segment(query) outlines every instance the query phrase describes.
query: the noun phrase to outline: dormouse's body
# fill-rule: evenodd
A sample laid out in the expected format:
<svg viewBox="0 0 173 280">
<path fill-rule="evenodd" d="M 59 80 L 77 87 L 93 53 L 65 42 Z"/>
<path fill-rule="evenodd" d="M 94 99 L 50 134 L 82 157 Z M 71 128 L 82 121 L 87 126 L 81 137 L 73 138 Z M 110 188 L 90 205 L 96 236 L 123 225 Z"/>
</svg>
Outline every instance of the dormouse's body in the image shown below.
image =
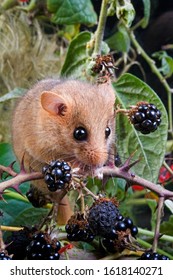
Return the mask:
<svg viewBox="0 0 173 280">
<path fill-rule="evenodd" d="M 114 142 L 114 129 L 115 125 L 114 112 L 115 95 L 111 85 L 105 84 L 97 85 L 93 85 L 89 83 L 73 80 L 55 80 L 49 79 L 38 82 L 33 88 L 29 90 L 19 103 L 15 111 L 13 121 L 13 145 L 16 156 L 21 162 L 23 155 L 25 164 L 28 170 L 31 169 L 36 171 L 40 171 L 43 165 L 54 159 L 62 159 L 71 163 L 72 166 L 79 167 L 81 171 L 85 171 L 93 173 L 107 162 L 109 158 L 110 152 Z M 43 182 L 37 181 L 33 184 L 41 188 L 43 193 L 49 193 L 46 186 Z"/>
</svg>

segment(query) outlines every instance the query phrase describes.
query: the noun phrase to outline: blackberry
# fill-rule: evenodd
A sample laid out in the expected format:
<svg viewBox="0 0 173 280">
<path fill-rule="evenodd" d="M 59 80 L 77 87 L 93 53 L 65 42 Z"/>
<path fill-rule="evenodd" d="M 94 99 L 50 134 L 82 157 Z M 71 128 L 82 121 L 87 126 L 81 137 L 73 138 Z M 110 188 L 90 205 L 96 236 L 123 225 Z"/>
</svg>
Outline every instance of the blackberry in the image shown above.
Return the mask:
<svg viewBox="0 0 173 280">
<path fill-rule="evenodd" d="M 65 161 L 61 161 L 57 160 L 58 161 L 52 161 L 47 165 L 42 168 L 42 172 L 44 175 L 44 180 L 48 187 L 49 191 L 54 192 L 59 189 L 62 189 L 66 187 L 70 184 L 71 178 L 71 167 Z"/>
<path fill-rule="evenodd" d="M 99 235 L 103 237 L 108 237 L 106 236 L 112 235 L 112 233 L 115 228 L 115 224 L 117 220 L 117 218 L 120 214 L 118 207 L 117 201 L 113 199 L 103 198 L 101 198 L 95 202 L 91 207 L 89 210 L 88 219 L 89 224 L 92 231 L 95 235 Z"/>
<path fill-rule="evenodd" d="M 48 234 L 41 232 L 38 233 L 34 235 L 32 240 L 29 244 L 26 249 L 26 255 L 28 260 L 56 260 L 60 258 L 60 254 L 57 252 L 60 250 L 61 246 L 60 242 L 56 239 L 51 240 Z"/>
<path fill-rule="evenodd" d="M 135 129 L 139 131 L 143 134 L 148 134 L 155 131 L 157 129 L 161 122 L 161 113 L 154 104 L 150 104 L 145 102 L 141 102 L 137 103 L 136 107 L 129 111 L 129 118 L 132 124 L 134 125 Z"/>
<path fill-rule="evenodd" d="M 12 260 L 12 258 L 5 252 L 0 252 L 0 260 Z"/>
<path fill-rule="evenodd" d="M 149 252 L 144 252 L 140 257 L 140 258 L 137 259 L 139 260 L 169 260 L 169 257 L 166 256 L 161 254 L 155 253 L 157 252 L 147 251 Z"/>
<path fill-rule="evenodd" d="M 92 231 L 91 232 L 90 226 L 86 218 L 84 218 L 84 215 L 79 213 L 73 215 L 68 221 L 65 228 L 67 233 L 67 238 L 71 241 L 80 241 L 91 242 L 95 237 L 95 236 Z"/>
</svg>

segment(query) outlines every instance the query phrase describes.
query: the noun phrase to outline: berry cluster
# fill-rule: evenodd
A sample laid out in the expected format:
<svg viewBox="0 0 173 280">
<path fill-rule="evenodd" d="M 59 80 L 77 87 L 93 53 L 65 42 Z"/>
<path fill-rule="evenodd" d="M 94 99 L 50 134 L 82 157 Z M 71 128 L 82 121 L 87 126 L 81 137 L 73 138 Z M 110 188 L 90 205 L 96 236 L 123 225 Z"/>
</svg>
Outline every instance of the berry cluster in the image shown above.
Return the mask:
<svg viewBox="0 0 173 280">
<path fill-rule="evenodd" d="M 155 131 L 157 129 L 161 122 L 161 113 L 154 104 L 150 104 L 143 102 L 139 102 L 134 109 L 130 110 L 129 117 L 132 124 L 134 125 L 135 129 L 139 131 L 143 134 L 148 134 Z"/>
<path fill-rule="evenodd" d="M 43 167 L 42 172 L 44 175 L 44 179 L 46 183 L 49 190 L 49 191 L 54 192 L 59 189 L 63 189 L 68 186 L 71 180 L 71 176 L 72 178 L 70 171 L 71 171 L 71 167 L 65 161 L 61 161 L 57 160 L 58 161 L 52 161 L 47 165 Z"/>
<path fill-rule="evenodd" d="M 67 233 L 67 238 L 71 241 L 81 241 L 90 242 L 94 239 L 95 235 L 92 232 L 90 228 L 90 226 L 87 220 L 88 219 L 85 219 L 83 214 L 81 214 L 77 213 L 77 215 L 73 215 L 69 220 L 67 223 L 65 228 Z"/>
<path fill-rule="evenodd" d="M 0 260 L 12 260 L 12 258 L 8 256 L 9 255 L 4 252 L 0 252 Z"/>
<path fill-rule="evenodd" d="M 33 236 L 33 238 L 29 245 L 27 246 L 26 251 L 26 255 L 28 260 L 59 260 L 60 256 L 61 255 L 57 252 L 60 250 L 61 246 L 60 242 L 57 240 L 56 239 L 50 240 L 50 238 L 46 233 L 40 232 Z"/>
<path fill-rule="evenodd" d="M 134 225 L 132 220 L 128 217 L 123 217 L 118 208 L 118 203 L 115 198 L 110 198 L 112 199 L 102 197 L 95 201 L 84 218 L 84 214 L 77 213 L 70 218 L 66 225 L 67 238 L 71 241 L 80 241 L 91 242 L 96 236 L 100 236 L 103 242 L 102 243 L 104 247 L 105 247 L 107 251 L 112 252 L 123 250 L 125 247 L 126 240 L 130 240 L 129 236 L 136 238 L 135 237 L 138 232 L 138 228 Z"/>
<path fill-rule="evenodd" d="M 169 260 L 169 257 L 165 256 L 166 255 L 159 254 L 155 252 L 151 252 L 147 251 L 149 252 L 145 252 L 140 256 L 141 257 L 137 259 L 140 260 Z"/>
<path fill-rule="evenodd" d="M 113 239 L 117 237 L 117 232 L 120 231 L 125 231 L 129 229 L 132 236 L 136 235 L 138 231 L 136 226 L 132 224 L 134 223 L 133 222 L 130 218 L 126 217 L 124 218 L 121 214 L 117 206 L 115 201 L 110 199 L 104 199 L 104 198 L 99 200 L 90 208 L 88 217 L 88 221 L 91 228 L 94 234 L 99 235 L 103 237 L 107 237 Z"/>
<path fill-rule="evenodd" d="M 124 248 L 125 244 L 125 240 L 128 239 L 129 235 L 133 236 L 135 238 L 138 232 L 138 228 L 134 225 L 132 220 L 128 217 L 123 217 L 118 208 L 117 200 L 112 199 L 102 198 L 95 202 L 93 206 L 90 208 L 88 216 L 88 221 L 91 229 L 94 234 L 102 237 L 102 243 L 104 247 L 105 247 L 107 251 L 112 252 L 119 251 Z"/>
</svg>

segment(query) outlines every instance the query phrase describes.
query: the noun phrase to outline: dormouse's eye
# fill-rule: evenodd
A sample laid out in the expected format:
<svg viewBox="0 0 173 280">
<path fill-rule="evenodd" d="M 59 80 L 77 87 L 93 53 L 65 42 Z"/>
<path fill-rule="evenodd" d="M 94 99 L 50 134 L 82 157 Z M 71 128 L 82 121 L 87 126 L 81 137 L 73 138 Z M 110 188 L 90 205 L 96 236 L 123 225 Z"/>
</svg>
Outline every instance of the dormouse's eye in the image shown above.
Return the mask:
<svg viewBox="0 0 173 280">
<path fill-rule="evenodd" d="M 85 128 L 81 127 L 77 127 L 74 131 L 73 135 L 75 139 L 79 141 L 83 141 L 87 140 L 88 134 L 87 135 L 87 130 Z"/>
<path fill-rule="evenodd" d="M 106 140 L 108 138 L 111 132 L 111 129 L 108 127 L 107 126 L 105 130 L 105 134 Z"/>
</svg>

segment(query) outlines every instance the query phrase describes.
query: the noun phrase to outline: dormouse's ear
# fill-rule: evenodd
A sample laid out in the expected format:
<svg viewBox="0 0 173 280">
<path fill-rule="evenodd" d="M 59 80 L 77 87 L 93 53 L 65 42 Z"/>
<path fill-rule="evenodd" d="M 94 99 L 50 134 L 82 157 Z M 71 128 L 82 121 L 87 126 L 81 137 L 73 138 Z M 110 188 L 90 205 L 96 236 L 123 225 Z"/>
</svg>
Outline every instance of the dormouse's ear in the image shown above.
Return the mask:
<svg viewBox="0 0 173 280">
<path fill-rule="evenodd" d="M 44 109 L 45 110 L 54 115 L 57 115 L 64 116 L 66 111 L 67 111 L 67 106 L 65 100 L 60 96 L 52 92 L 46 91 L 48 92 L 43 92 L 41 96 L 41 104 Z"/>
</svg>

